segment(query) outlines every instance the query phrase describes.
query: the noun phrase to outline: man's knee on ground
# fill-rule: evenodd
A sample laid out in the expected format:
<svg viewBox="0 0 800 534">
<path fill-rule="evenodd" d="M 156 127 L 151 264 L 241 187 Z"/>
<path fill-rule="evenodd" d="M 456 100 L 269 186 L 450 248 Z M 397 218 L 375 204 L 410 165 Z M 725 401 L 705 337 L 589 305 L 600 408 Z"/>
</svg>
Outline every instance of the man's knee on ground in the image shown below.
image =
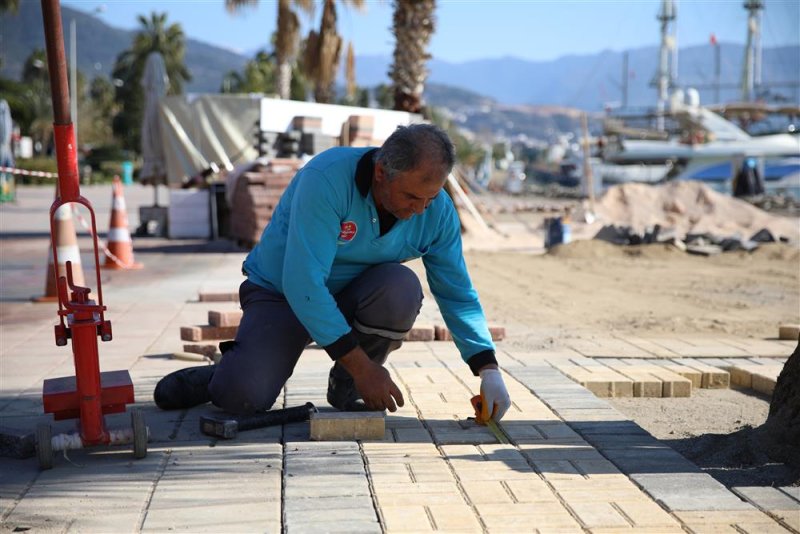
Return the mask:
<svg viewBox="0 0 800 534">
<path fill-rule="evenodd" d="M 269 410 L 275 402 L 281 390 L 269 392 L 266 384 L 247 379 L 231 381 L 222 379 L 218 380 L 216 374 L 209 385 L 209 393 L 212 404 L 230 413 L 241 414 L 250 414 Z"/>
</svg>

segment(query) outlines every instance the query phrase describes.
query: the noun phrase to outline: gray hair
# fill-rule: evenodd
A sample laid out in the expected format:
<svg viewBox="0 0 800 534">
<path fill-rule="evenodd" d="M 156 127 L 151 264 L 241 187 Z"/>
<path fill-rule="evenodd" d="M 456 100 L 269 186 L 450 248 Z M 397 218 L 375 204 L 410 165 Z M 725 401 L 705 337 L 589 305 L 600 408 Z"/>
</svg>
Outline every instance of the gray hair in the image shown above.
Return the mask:
<svg viewBox="0 0 800 534">
<path fill-rule="evenodd" d="M 424 161 L 428 161 L 434 164 L 439 163 L 449 173 L 454 165 L 455 155 L 453 144 L 445 131 L 433 124 L 413 124 L 408 126 L 399 126 L 384 143 L 375 155 L 375 161 L 381 164 L 390 180 L 399 173 L 416 169 Z"/>
</svg>

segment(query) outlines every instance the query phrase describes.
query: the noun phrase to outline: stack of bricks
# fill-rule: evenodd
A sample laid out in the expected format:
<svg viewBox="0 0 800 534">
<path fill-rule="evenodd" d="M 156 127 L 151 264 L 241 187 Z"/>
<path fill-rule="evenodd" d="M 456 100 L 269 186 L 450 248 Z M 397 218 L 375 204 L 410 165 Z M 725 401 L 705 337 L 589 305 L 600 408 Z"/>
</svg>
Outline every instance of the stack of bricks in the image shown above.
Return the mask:
<svg viewBox="0 0 800 534">
<path fill-rule="evenodd" d="M 218 311 L 208 311 L 208 325 L 189 326 L 180 328 L 181 341 L 191 342 L 184 344 L 183 349 L 186 352 L 201 354 L 210 359 L 215 359 L 219 354 L 218 346 L 221 341 L 231 340 L 235 338 L 242 315 L 242 310 Z"/>
<path fill-rule="evenodd" d="M 342 145 L 346 145 L 354 147 L 364 147 L 373 146 L 374 117 L 366 115 L 353 115 L 343 124 L 342 141 Z"/>
<path fill-rule="evenodd" d="M 242 174 L 236 183 L 232 198 L 230 229 L 230 237 L 243 246 L 252 247 L 257 243 L 263 230 L 269 222 L 281 196 L 301 164 L 301 160 L 285 159 L 272 159 L 267 166 L 258 166 L 251 170 Z"/>
</svg>

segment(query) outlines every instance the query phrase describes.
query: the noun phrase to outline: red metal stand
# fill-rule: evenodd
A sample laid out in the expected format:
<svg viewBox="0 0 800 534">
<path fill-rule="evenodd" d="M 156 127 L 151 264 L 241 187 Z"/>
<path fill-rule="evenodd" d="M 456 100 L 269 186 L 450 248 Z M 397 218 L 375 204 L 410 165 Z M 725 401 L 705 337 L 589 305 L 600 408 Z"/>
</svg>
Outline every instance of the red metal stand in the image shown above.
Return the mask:
<svg viewBox="0 0 800 534">
<path fill-rule="evenodd" d="M 63 435 L 60 440 L 52 438 L 48 424 L 37 429 L 39 461 L 42 468 L 52 467 L 52 454 L 55 450 L 134 441 L 134 455 L 140 458 L 146 455 L 147 430 L 140 412 L 132 412 L 133 430 L 109 432 L 105 425 L 104 414 L 125 411 L 125 406 L 134 402 L 133 384 L 127 370 L 100 373 L 97 336 L 104 341 L 112 340 L 111 323 L 103 317 L 106 307 L 103 303 L 95 214 L 90 202 L 80 195 L 75 135 L 69 112 L 69 95 L 67 83 L 59 0 L 42 0 L 43 16 L 54 113 L 54 129 L 58 171 L 58 195 L 50 208 L 51 241 L 54 265 L 58 265 L 55 214 L 57 209 L 66 203 L 77 203 L 86 207 L 91 216 L 98 302 L 90 299 L 90 288 L 73 285 L 71 261 L 66 263 L 67 277 L 57 275 L 59 325 L 54 326 L 56 346 L 65 346 L 71 338 L 76 376 L 44 380 L 43 389 L 44 413 L 53 413 L 56 420 L 79 418 L 79 435 Z"/>
</svg>

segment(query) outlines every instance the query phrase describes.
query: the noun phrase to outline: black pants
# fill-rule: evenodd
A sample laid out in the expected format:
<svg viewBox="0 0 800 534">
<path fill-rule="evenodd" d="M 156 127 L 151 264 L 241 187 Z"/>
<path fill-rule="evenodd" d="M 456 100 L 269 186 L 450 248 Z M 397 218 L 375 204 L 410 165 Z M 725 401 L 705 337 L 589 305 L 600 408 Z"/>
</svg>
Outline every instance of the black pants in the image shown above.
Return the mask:
<svg viewBox="0 0 800 534">
<path fill-rule="evenodd" d="M 297 318 L 283 295 L 266 289 L 246 280 L 240 287 L 240 298 L 243 314 L 233 347 L 226 351 L 209 384 L 210 399 L 216 406 L 233 413 L 248 413 L 270 409 L 290 376 L 302 352 L 311 341 L 309 334 Z M 420 310 L 423 296 L 420 283 L 413 271 L 399 264 L 389 263 L 374 266 L 366 270 L 335 296 L 338 307 L 354 331 L 360 345 L 371 359 L 383 363 L 390 352 L 400 347 L 403 339 L 412 326 Z M 334 374 L 347 374 L 338 366 Z"/>
</svg>

